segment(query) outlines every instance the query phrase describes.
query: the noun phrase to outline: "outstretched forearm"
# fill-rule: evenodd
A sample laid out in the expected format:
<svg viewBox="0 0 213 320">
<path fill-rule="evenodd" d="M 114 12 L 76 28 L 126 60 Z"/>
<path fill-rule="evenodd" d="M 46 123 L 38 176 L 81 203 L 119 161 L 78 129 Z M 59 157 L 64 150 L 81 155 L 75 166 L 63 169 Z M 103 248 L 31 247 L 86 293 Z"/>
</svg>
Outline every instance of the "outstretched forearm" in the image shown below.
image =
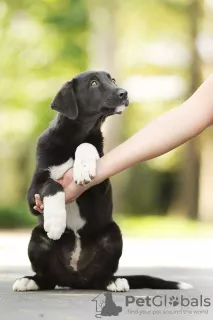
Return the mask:
<svg viewBox="0 0 213 320">
<path fill-rule="evenodd" d="M 202 132 L 206 128 L 212 124 L 213 120 L 213 75 L 208 78 L 190 98 L 180 106 L 169 111 L 154 120 L 123 143 L 108 153 L 98 161 L 97 168 L 97 175 L 90 185 L 91 186 L 99 183 L 107 178 L 112 176 L 139 162 L 145 161 L 162 155 L 188 141 Z"/>
</svg>

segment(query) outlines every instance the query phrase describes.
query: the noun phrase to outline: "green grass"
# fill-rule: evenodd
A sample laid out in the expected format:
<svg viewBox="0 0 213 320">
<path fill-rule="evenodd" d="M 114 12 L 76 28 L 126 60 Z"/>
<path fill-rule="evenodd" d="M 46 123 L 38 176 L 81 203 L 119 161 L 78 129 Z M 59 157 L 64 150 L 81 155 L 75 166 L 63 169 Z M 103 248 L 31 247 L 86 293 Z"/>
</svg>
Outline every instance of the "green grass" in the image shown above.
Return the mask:
<svg viewBox="0 0 213 320">
<path fill-rule="evenodd" d="M 115 217 L 116 222 L 118 223 L 124 235 L 128 236 L 139 237 L 149 237 L 154 238 L 163 237 L 161 238 L 168 237 L 213 237 L 213 223 L 191 221 L 183 218 L 179 218 L 171 216 L 166 217 L 158 216 L 147 216 L 143 217 L 131 216 L 124 216 L 118 213 Z"/>
<path fill-rule="evenodd" d="M 26 205 L 24 205 L 26 204 L 8 207 L 0 207 L 0 229 L 19 228 L 27 228 L 31 227 L 36 224 L 36 220 L 37 220 L 28 210 Z"/>
</svg>

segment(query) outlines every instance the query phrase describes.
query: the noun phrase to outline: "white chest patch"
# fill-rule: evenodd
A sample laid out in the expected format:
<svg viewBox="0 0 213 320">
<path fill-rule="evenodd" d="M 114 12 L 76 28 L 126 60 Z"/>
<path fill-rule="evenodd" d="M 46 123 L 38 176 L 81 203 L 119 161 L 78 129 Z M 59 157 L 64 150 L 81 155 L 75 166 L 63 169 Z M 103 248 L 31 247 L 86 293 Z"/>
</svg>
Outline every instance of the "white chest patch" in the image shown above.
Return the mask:
<svg viewBox="0 0 213 320">
<path fill-rule="evenodd" d="M 76 202 L 72 202 L 72 203 L 66 205 L 67 219 L 66 223 L 67 227 L 68 228 L 72 230 L 75 234 L 75 246 L 74 250 L 71 254 L 70 265 L 76 272 L 77 270 L 77 265 L 80 257 L 81 251 L 81 240 L 77 230 L 80 230 L 84 226 L 86 222 L 81 216 L 79 210 L 79 208 Z"/>
<path fill-rule="evenodd" d="M 53 166 L 49 168 L 50 173 L 50 177 L 54 180 L 57 180 L 63 177 L 64 173 L 69 169 L 73 167 L 73 164 L 74 162 L 72 158 L 71 158 L 66 161 L 66 162 L 62 164 L 57 166 Z"/>
<path fill-rule="evenodd" d="M 76 236 L 75 241 L 75 246 L 74 250 L 71 255 L 70 266 L 76 271 L 77 271 L 77 267 L 78 261 L 80 257 L 81 251 L 81 241 L 79 236 Z"/>
<path fill-rule="evenodd" d="M 77 231 L 83 227 L 85 225 L 86 221 L 81 217 L 78 205 L 77 204 L 75 200 L 74 202 L 67 204 L 66 205 L 66 209 L 67 217 L 66 224 L 67 228 L 73 230 L 74 233 L 77 234 Z"/>
</svg>

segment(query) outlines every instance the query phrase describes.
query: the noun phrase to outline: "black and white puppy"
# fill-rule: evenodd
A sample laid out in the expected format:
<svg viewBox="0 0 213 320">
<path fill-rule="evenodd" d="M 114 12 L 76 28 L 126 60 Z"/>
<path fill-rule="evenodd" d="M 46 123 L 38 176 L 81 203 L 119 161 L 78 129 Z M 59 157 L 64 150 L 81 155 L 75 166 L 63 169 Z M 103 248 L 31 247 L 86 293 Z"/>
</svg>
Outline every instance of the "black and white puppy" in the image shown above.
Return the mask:
<svg viewBox="0 0 213 320">
<path fill-rule="evenodd" d="M 63 188 L 57 181 L 69 168 L 74 167 L 74 180 L 79 184 L 89 183 L 96 173 L 96 160 L 103 155 L 103 139 L 101 131 L 101 126 L 107 116 L 120 113 L 128 106 L 128 98 L 127 91 L 118 87 L 109 74 L 105 72 L 84 72 L 67 82 L 60 90 L 53 101 L 51 106 L 58 114 L 47 130 L 39 137 L 36 155 L 36 169 L 28 193 L 28 201 L 31 212 L 37 216 L 38 212 L 33 209 L 35 204 L 34 195 L 39 193 L 44 204 L 44 215 L 38 215 L 38 225 L 34 228 L 29 245 L 28 253 L 35 275 L 17 279 L 13 286 L 13 291 L 24 291 L 52 289 L 57 285 L 78 289 L 98 289 L 114 291 L 127 291 L 131 288 L 176 289 L 191 288 L 188 284 L 173 282 L 147 276 L 127 276 L 120 278 L 114 276 L 122 253 L 122 237 L 119 227 L 112 219 L 112 193 L 110 183 L 108 179 L 86 191 L 76 201 L 65 205 L 65 196 Z"/>
</svg>

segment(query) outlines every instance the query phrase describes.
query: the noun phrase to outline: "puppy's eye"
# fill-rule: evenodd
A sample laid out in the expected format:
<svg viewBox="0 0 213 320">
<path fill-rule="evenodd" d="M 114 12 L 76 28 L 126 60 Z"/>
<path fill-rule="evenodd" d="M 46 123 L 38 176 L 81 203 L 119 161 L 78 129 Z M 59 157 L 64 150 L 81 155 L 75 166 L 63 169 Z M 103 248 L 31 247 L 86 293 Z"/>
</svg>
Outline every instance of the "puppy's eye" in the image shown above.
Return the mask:
<svg viewBox="0 0 213 320">
<path fill-rule="evenodd" d="M 116 81 L 113 77 L 112 80 L 111 78 L 112 82 L 116 84 Z"/>
<path fill-rule="evenodd" d="M 98 82 L 96 80 L 92 80 L 90 84 L 91 87 L 95 87 L 98 86 Z"/>
</svg>

